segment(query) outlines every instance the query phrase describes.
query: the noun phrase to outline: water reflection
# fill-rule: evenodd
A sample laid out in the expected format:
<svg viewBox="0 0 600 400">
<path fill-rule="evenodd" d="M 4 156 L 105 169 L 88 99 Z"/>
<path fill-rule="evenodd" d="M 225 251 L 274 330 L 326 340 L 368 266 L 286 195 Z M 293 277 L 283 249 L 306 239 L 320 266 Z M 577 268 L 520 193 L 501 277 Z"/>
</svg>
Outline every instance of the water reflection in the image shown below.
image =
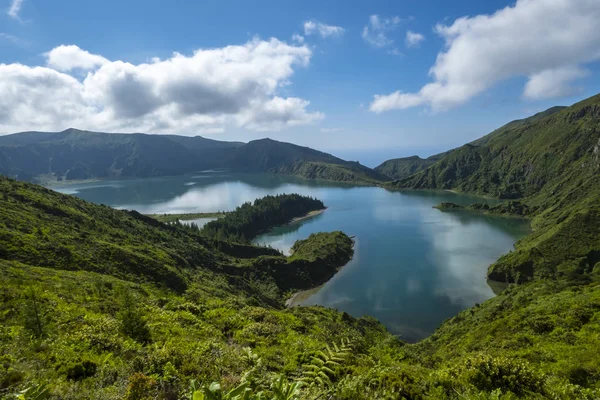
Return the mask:
<svg viewBox="0 0 600 400">
<path fill-rule="evenodd" d="M 357 317 L 370 314 L 383 322 L 390 331 L 412 341 L 428 336 L 444 319 L 494 295 L 484 279 L 487 267 L 501 255 L 511 250 L 515 241 L 527 232 L 527 226 L 523 221 L 503 218 L 495 218 L 467 212 L 451 213 L 431 208 L 444 200 L 466 205 L 483 199 L 447 192 L 391 192 L 378 188 L 314 182 L 274 175 L 244 175 L 213 172 L 186 176 L 96 183 L 56 188 L 61 191 L 75 194 L 87 200 L 120 208 L 135 209 L 143 213 L 184 213 L 226 211 L 265 195 L 294 192 L 319 198 L 329 207 L 325 212 L 315 217 L 275 229 L 259 237 L 256 241 L 288 252 L 296 240 L 305 238 L 313 232 L 340 230 L 356 237 L 355 258 L 322 287 L 300 299 L 302 304 L 317 304 L 337 308 Z"/>
</svg>

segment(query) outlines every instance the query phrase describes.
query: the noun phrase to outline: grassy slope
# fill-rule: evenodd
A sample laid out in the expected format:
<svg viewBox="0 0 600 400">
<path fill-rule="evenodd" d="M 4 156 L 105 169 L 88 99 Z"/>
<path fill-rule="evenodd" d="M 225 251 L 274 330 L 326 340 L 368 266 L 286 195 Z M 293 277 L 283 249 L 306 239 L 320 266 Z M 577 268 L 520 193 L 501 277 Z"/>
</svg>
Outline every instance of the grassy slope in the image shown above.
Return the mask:
<svg viewBox="0 0 600 400">
<path fill-rule="evenodd" d="M 522 394 L 526 390 L 562 399 L 583 398 L 584 387 L 598 387 L 598 354 L 582 351 L 595 343 L 600 326 L 596 286 L 592 283 L 578 283 L 568 289 L 579 293 L 577 298 L 564 297 L 580 322 L 562 321 L 553 306 L 561 305 L 556 296 L 541 297 L 534 310 L 543 327 L 549 318 L 555 322 L 526 335 L 544 357 L 532 357 L 527 351 L 510 353 L 508 359 L 494 358 L 515 340 L 513 333 L 532 311 L 520 312 L 534 297 L 523 298 L 524 288 L 539 292 L 536 286 L 519 287 L 471 312 L 467 312 L 443 325 L 430 340 L 418 345 L 406 345 L 387 333 L 377 322 L 369 318 L 355 319 L 343 313 L 316 307 L 283 309 L 280 300 L 282 292 L 313 285 L 331 271 L 327 266 L 338 266 L 351 256 L 351 240 L 340 232 L 314 235 L 294 245 L 294 253 L 289 259 L 269 250 L 208 240 L 191 229 L 164 225 L 148 217 L 98 206 L 36 186 L 0 178 L 2 205 L 0 267 L 0 396 L 47 381 L 54 399 L 109 399 L 182 398 L 190 378 L 206 383 L 218 379 L 226 390 L 245 380 L 258 389 L 268 390 L 270 381 L 281 373 L 291 380 L 304 375 L 304 365 L 328 345 L 350 338 L 352 355 L 333 369 L 331 387 L 316 385 L 305 389 L 303 398 L 313 398 L 325 392 L 339 399 L 408 398 L 498 398 L 488 394 L 496 388 Z M 146 329 L 142 339 L 126 330 L 127 292 L 134 301 L 134 315 L 139 315 Z M 43 334 L 37 338 L 31 326 L 31 292 L 35 294 L 43 325 Z M 134 384 L 142 379 L 146 384 L 142 398 L 133 396 Z M 465 331 L 470 335 L 469 343 L 483 342 L 479 347 L 460 343 Z M 565 362 L 581 366 L 582 370 L 563 370 Z M 489 370 L 489 365 L 508 371 L 506 377 Z M 161 276 L 172 276 L 173 285 L 165 286 Z M 248 345 L 261 361 L 249 356 L 244 347 Z M 556 345 L 556 335 L 565 334 L 564 344 Z M 502 327 L 485 322 L 495 319 L 503 321 Z M 109 242 L 112 252 L 99 252 Z M 526 369 L 518 367 L 523 359 L 529 363 Z M 469 369 L 461 365 L 466 360 L 472 360 Z M 120 260 L 122 252 L 128 255 L 125 263 Z M 141 257 L 150 250 L 152 257 Z"/>
</svg>

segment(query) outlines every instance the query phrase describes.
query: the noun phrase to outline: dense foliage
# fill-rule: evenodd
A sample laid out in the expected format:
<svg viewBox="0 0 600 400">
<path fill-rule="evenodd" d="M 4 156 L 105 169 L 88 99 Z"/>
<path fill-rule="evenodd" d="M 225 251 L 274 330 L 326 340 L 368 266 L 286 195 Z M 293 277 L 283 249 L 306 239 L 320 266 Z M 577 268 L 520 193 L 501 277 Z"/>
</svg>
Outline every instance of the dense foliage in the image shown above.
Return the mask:
<svg viewBox="0 0 600 400">
<path fill-rule="evenodd" d="M 328 154 L 304 147 L 268 139 L 258 140 L 247 143 L 218 141 L 199 137 L 185 137 L 172 135 L 120 134 L 99 133 L 69 129 L 62 132 L 49 133 L 43 132 L 26 132 L 0 137 L 0 173 L 21 180 L 47 183 L 56 181 L 124 177 L 140 177 L 177 175 L 211 169 L 226 169 L 231 171 L 293 174 L 310 179 L 336 180 L 348 182 L 377 182 L 385 177 L 370 169 L 354 162 L 348 162 Z M 316 162 L 320 168 L 307 168 Z"/>
<path fill-rule="evenodd" d="M 295 218 L 302 217 L 313 211 L 323 210 L 326 206 L 319 200 L 296 194 L 284 194 L 273 196 L 267 196 L 256 200 L 252 203 L 245 203 L 223 217 L 217 220 L 207 223 L 202 230 L 203 234 L 217 239 L 237 242 L 248 243 L 259 234 L 264 232 L 275 226 L 287 223 Z"/>
</svg>

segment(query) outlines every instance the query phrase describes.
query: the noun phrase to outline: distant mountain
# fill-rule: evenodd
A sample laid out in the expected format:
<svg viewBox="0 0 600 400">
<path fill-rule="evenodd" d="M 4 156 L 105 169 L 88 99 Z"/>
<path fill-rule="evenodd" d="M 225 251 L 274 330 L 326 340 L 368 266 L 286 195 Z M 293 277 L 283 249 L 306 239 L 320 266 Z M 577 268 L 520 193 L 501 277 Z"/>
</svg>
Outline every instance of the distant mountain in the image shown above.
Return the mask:
<svg viewBox="0 0 600 400">
<path fill-rule="evenodd" d="M 130 177 L 142 177 L 176 175 L 210 169 L 223 169 L 242 172 L 294 174 L 311 179 L 320 179 L 359 183 L 373 183 L 386 180 L 384 176 L 358 163 L 345 161 L 329 154 L 304 147 L 268 139 L 257 140 L 248 143 L 219 141 L 200 137 L 187 137 L 172 135 L 124 134 L 112 134 L 68 129 L 61 132 L 24 132 L 0 137 L 0 174 L 23 180 L 45 183 L 54 181 Z"/>
<path fill-rule="evenodd" d="M 392 159 L 385 161 L 374 169 L 376 171 L 388 177 L 392 180 L 402 179 L 427 168 L 432 165 L 444 156 L 447 153 L 440 153 L 424 159 L 418 156 L 414 156 Z"/>
<path fill-rule="evenodd" d="M 296 175 L 309 179 L 318 179 L 345 182 L 351 182 L 374 183 L 387 180 L 385 176 L 357 162 L 349 162 L 328 154 L 310 148 L 268 139 L 262 139 L 250 142 L 235 149 L 231 158 L 227 163 L 227 167 L 233 170 L 252 172 L 263 172 Z"/>
</svg>

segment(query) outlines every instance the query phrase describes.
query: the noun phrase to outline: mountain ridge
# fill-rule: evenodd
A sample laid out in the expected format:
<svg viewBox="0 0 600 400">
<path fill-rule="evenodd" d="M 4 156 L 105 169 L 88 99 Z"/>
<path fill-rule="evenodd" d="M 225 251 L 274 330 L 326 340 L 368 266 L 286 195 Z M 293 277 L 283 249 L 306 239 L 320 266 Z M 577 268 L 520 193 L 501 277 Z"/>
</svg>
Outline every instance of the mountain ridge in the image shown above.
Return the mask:
<svg viewBox="0 0 600 400">
<path fill-rule="evenodd" d="M 236 172 L 273 173 L 297 175 L 307 179 L 333 180 L 352 183 L 371 184 L 387 180 L 385 176 L 359 163 L 346 161 L 327 153 L 309 148 L 267 138 L 251 141 L 247 143 L 220 141 L 199 136 L 190 137 L 174 135 L 135 133 L 128 134 L 85 131 L 70 128 L 60 132 L 42 132 L 32 131 L 0 136 L 0 173 L 21 180 L 45 183 L 53 181 L 177 175 L 211 169 L 226 169 Z M 311 163 L 319 163 L 320 168 L 311 168 Z"/>
</svg>

